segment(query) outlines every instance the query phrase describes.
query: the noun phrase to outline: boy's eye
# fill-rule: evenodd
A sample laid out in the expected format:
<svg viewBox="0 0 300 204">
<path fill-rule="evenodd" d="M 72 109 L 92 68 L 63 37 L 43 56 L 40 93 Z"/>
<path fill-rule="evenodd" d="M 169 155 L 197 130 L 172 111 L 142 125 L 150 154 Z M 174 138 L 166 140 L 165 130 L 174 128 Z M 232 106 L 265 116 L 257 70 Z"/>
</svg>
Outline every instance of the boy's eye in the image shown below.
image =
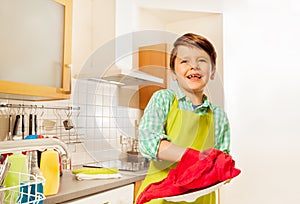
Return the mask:
<svg viewBox="0 0 300 204">
<path fill-rule="evenodd" d="M 207 61 L 205 59 L 201 59 L 197 62 L 202 63 Z"/>
<path fill-rule="evenodd" d="M 186 60 L 181 60 L 182 65 L 183 64 L 189 62 Z"/>
</svg>

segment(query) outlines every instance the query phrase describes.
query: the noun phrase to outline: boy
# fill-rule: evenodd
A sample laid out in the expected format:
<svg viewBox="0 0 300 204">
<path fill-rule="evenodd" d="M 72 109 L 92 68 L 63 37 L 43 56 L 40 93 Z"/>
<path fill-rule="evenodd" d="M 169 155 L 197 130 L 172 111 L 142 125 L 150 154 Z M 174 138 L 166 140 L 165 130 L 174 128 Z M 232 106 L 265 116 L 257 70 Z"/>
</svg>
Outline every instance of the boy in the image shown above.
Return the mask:
<svg viewBox="0 0 300 204">
<path fill-rule="evenodd" d="M 138 194 L 139 195 L 147 185 L 160 181 L 166 178 L 171 168 L 175 168 L 188 147 L 201 151 L 210 148 L 218 149 L 229 154 L 230 136 L 228 119 L 225 112 L 219 107 L 212 104 L 204 94 L 204 90 L 209 81 L 214 79 L 216 72 L 216 53 L 212 44 L 205 38 L 199 35 L 188 33 L 176 39 L 170 58 L 170 65 L 173 79 L 177 81 L 178 86 L 178 90 L 172 90 L 168 89 L 157 91 L 152 97 L 145 110 L 139 126 L 139 149 L 142 155 L 151 160 L 148 173 L 142 185 Z M 196 199 L 195 203 L 212 204 L 216 202 L 215 194 L 214 192 Z M 162 200 L 153 200 L 147 203 L 168 203 Z"/>
</svg>

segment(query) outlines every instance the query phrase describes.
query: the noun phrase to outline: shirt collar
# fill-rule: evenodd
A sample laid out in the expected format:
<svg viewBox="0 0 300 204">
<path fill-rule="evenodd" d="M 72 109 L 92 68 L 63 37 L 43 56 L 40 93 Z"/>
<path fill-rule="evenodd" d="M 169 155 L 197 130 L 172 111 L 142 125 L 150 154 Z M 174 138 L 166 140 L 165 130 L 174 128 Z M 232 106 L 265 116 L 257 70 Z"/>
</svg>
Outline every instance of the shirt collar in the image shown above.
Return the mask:
<svg viewBox="0 0 300 204">
<path fill-rule="evenodd" d="M 181 100 L 188 100 L 190 101 L 185 94 L 179 87 L 176 83 L 176 88 L 174 89 L 176 97 L 177 97 L 178 101 Z M 212 109 L 212 105 L 210 101 L 209 101 L 207 96 L 204 93 L 203 98 L 203 103 L 196 108 L 197 109 L 204 109 L 208 108 Z M 192 107 L 192 104 L 191 105 Z"/>
<path fill-rule="evenodd" d="M 180 100 L 186 97 L 185 93 L 180 89 L 178 85 L 177 84 L 175 91 L 174 89 L 177 99 Z"/>
<path fill-rule="evenodd" d="M 196 108 L 208 108 L 212 109 L 212 105 L 210 101 L 209 101 L 207 96 L 204 94 L 203 97 L 203 103 L 199 106 Z"/>
</svg>

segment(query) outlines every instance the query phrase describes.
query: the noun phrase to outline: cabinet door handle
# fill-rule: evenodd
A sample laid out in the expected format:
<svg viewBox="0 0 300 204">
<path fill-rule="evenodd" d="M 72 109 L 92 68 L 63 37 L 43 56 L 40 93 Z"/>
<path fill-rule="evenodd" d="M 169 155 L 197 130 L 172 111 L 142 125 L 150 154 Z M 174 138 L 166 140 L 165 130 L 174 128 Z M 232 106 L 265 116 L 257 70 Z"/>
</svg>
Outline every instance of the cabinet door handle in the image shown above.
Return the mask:
<svg viewBox="0 0 300 204">
<path fill-rule="evenodd" d="M 106 202 L 102 203 L 104 204 L 110 204 L 110 202 L 108 201 Z"/>
</svg>

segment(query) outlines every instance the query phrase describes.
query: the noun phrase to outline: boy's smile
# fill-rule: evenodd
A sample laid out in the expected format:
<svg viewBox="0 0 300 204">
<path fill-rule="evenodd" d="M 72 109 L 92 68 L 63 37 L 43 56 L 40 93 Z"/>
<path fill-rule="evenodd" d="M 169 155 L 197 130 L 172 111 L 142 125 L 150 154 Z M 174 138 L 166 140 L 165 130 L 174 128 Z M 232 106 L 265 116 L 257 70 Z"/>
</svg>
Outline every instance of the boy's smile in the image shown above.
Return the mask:
<svg viewBox="0 0 300 204">
<path fill-rule="evenodd" d="M 191 74 L 186 77 L 189 79 L 196 78 L 200 79 L 203 77 L 199 74 Z"/>
</svg>

